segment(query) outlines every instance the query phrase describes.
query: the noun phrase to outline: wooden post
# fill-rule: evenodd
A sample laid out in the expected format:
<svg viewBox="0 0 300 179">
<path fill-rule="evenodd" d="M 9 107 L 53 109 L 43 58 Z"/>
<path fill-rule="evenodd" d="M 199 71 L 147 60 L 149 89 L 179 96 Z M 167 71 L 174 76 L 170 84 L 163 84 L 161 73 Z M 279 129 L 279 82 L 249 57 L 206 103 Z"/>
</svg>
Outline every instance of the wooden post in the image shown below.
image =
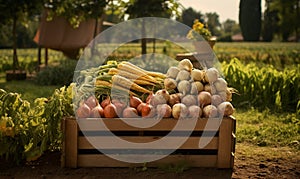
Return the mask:
<svg viewBox="0 0 300 179">
<path fill-rule="evenodd" d="M 232 158 L 232 127 L 233 127 L 232 123 L 232 119 L 228 118 L 223 118 L 222 122 L 219 129 L 219 139 L 218 154 L 217 167 L 220 168 L 230 168 L 232 164 L 231 162 Z"/>
<path fill-rule="evenodd" d="M 48 66 L 48 48 L 45 48 L 45 66 Z"/>
<path fill-rule="evenodd" d="M 64 144 L 64 161 L 65 167 L 77 168 L 78 148 L 78 143 L 77 145 L 78 137 L 78 126 L 76 120 L 74 120 L 66 118 L 65 120 L 64 118 L 64 131 L 65 129 L 64 135 L 65 135 L 63 140 Z"/>
</svg>

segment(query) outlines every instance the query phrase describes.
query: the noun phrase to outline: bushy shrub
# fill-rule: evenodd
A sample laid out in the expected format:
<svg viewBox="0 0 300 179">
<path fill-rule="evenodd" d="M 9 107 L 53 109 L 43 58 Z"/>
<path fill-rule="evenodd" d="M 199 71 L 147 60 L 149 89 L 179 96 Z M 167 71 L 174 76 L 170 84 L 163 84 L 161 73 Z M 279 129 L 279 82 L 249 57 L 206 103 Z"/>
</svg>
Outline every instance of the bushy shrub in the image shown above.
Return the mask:
<svg viewBox="0 0 300 179">
<path fill-rule="evenodd" d="M 65 60 L 67 61 L 63 61 L 58 64 L 51 66 L 49 66 L 44 69 L 43 69 L 37 74 L 36 79 L 37 84 L 44 85 L 68 85 L 72 82 L 75 68 L 76 68 L 77 61 L 71 60 Z"/>
</svg>

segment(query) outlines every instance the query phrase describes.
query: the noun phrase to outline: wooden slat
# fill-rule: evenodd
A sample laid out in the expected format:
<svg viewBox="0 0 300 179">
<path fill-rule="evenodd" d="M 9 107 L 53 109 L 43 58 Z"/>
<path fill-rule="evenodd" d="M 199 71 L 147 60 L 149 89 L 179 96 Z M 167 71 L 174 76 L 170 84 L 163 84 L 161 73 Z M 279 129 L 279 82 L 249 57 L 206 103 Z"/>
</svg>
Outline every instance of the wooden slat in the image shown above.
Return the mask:
<svg viewBox="0 0 300 179">
<path fill-rule="evenodd" d="M 219 130 L 219 144 L 218 149 L 219 147 L 218 154 L 218 168 L 230 168 L 231 166 L 231 160 L 232 140 L 231 136 L 232 132 L 232 120 L 223 120 Z"/>
<path fill-rule="evenodd" d="M 94 137 L 89 137 L 89 140 L 94 141 L 99 141 L 101 145 L 99 148 L 104 149 L 121 149 L 125 146 L 117 142 L 114 141 L 116 141 L 114 137 L 92 136 Z M 137 143 L 147 143 L 155 141 L 160 139 L 162 137 L 146 137 L 142 136 L 140 137 L 136 136 L 138 137 L 133 136 L 135 137 L 120 137 L 121 139 L 132 142 Z M 179 149 L 198 149 L 199 147 L 199 143 L 200 137 L 189 137 L 186 141 Z M 95 149 L 95 146 L 97 146 L 97 143 L 93 145 L 91 145 L 87 138 L 83 136 L 80 136 L 78 140 L 78 149 Z M 218 137 L 213 137 L 211 141 L 203 148 L 201 149 L 218 149 Z M 169 145 L 165 143 L 156 148 L 155 146 L 152 146 L 152 148 L 159 149 L 173 149 L 174 143 Z M 168 137 L 169 141 L 173 141 L 175 141 L 175 145 L 176 147 L 176 140 L 180 140 L 180 137 Z M 149 147 L 143 145 L 138 149 L 149 149 Z M 133 146 L 129 147 L 130 146 L 126 146 L 127 149 L 137 149 Z M 183 140 L 185 139 L 181 137 L 182 141 Z M 208 141 L 211 138 L 207 138 Z"/>
<path fill-rule="evenodd" d="M 61 130 L 63 135 L 62 136 L 62 143 L 61 158 L 61 167 L 66 167 L 65 160 L 66 162 L 65 157 L 65 153 L 66 155 L 65 148 L 65 142 L 66 138 L 65 133 L 65 124 L 67 119 L 65 118 L 64 117 L 61 121 Z"/>
<path fill-rule="evenodd" d="M 150 131 L 157 130 L 155 131 L 166 130 L 173 130 L 177 123 L 176 130 L 180 131 L 181 130 L 191 130 L 198 131 L 209 130 L 216 131 L 220 125 L 221 121 L 228 120 L 232 119 L 227 117 L 222 120 L 216 119 L 200 119 L 196 120 L 192 119 L 184 119 L 180 120 L 168 119 L 161 119 L 159 122 L 155 119 L 105 119 L 107 118 L 101 119 L 83 119 L 77 120 L 81 131 L 96 131 L 105 130 L 116 131 L 120 130 L 125 131 L 138 131 L 142 130 L 146 131 Z M 133 126 L 150 126 L 146 128 L 135 127 Z M 125 121 L 134 125 L 128 125 Z M 150 125 L 155 124 L 157 125 Z"/>
<path fill-rule="evenodd" d="M 159 160 L 147 163 L 148 168 L 149 167 L 156 167 L 162 165 L 179 163 L 184 161 L 184 162 L 190 166 L 197 167 L 216 167 L 217 160 L 217 156 L 215 155 L 170 155 L 166 157 Z M 116 160 L 109 157 L 105 155 L 79 155 L 78 158 L 78 167 L 132 167 L 143 166 L 143 164 L 129 163 Z"/>
<path fill-rule="evenodd" d="M 76 168 L 77 166 L 77 158 L 78 154 L 77 150 L 78 148 L 77 144 L 78 138 L 78 126 L 76 120 L 68 120 L 68 118 L 65 122 L 65 136 L 64 140 L 65 146 L 65 166 L 68 167 Z"/>
</svg>

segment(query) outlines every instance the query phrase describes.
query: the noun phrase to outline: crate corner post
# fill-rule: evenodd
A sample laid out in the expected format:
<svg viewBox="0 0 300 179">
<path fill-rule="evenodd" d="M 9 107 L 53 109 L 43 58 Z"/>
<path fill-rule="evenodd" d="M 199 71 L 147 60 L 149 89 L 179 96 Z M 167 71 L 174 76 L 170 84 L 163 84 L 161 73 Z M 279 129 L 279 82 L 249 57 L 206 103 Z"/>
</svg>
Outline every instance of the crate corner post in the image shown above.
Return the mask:
<svg viewBox="0 0 300 179">
<path fill-rule="evenodd" d="M 232 117 L 227 117 L 223 119 L 219 129 L 219 148 L 218 153 L 217 168 L 233 168 L 234 153 L 235 145 L 235 119 Z"/>
<path fill-rule="evenodd" d="M 76 119 L 72 118 L 64 118 L 62 122 L 63 123 L 62 127 L 63 133 L 63 149 L 61 159 L 61 166 L 64 167 L 77 168 L 78 154 L 78 125 Z"/>
</svg>

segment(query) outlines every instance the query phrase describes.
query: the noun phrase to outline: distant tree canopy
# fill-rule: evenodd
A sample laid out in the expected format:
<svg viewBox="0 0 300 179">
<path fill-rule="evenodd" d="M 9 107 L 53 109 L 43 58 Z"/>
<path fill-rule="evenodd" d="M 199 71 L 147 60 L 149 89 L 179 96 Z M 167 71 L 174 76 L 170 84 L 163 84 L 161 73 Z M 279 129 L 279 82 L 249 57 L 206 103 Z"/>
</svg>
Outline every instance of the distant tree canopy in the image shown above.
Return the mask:
<svg viewBox="0 0 300 179">
<path fill-rule="evenodd" d="M 300 17 L 300 0 L 266 0 L 266 7 L 264 19 L 264 25 L 265 29 L 264 32 L 265 38 L 269 39 L 267 40 L 272 40 L 274 33 L 280 34 L 281 36 L 281 40 L 283 41 L 287 41 L 290 36 L 293 35 L 299 40 L 300 37 L 299 32 L 300 25 L 299 21 Z"/>
<path fill-rule="evenodd" d="M 194 9 L 190 7 L 188 8 L 183 10 L 182 13 L 181 18 L 180 16 L 177 20 L 182 23 L 190 27 L 192 27 L 193 24 L 195 19 L 199 19 L 200 22 L 204 22 L 204 15 L 199 11 L 194 10 Z"/>
<path fill-rule="evenodd" d="M 48 13 L 48 20 L 50 20 L 55 16 L 61 16 L 66 18 L 70 23 L 75 28 L 79 26 L 80 22 L 81 22 L 87 19 L 92 19 L 90 18 L 96 19 L 100 17 L 104 13 L 104 9 L 111 0 L 79 0 L 81 1 L 75 0 L 45 0 L 45 2 L 44 7 L 47 9 Z"/>
<path fill-rule="evenodd" d="M 239 13 L 239 21 L 243 37 L 245 41 L 259 41 L 261 29 L 261 0 L 240 0 Z"/>
<path fill-rule="evenodd" d="M 208 27 L 211 32 L 213 36 L 220 36 L 221 33 L 220 32 L 221 24 L 219 20 L 219 15 L 215 12 L 211 13 L 206 13 L 205 15 L 207 20 L 206 24 L 207 22 Z"/>
<path fill-rule="evenodd" d="M 13 0 L 9 1 L 5 0 L 0 0 L 0 13 L 1 19 L 0 24 L 8 27 L 10 26 L 12 27 L 10 32 L 12 36 L 13 56 L 13 69 L 14 71 L 19 68 L 18 58 L 17 53 L 17 34 L 20 32 L 17 32 L 17 28 L 18 22 L 20 22 L 27 23 L 29 18 L 27 17 L 30 17 L 37 13 L 39 13 L 42 5 L 41 1 L 37 0 Z"/>
<path fill-rule="evenodd" d="M 179 6 L 178 2 L 175 0 L 146 0 L 148 1 L 142 0 L 131 0 L 133 1 L 129 1 L 129 3 L 125 3 L 121 4 L 125 9 L 125 14 L 128 14 L 130 19 L 144 17 L 162 17 L 169 18 L 172 16 L 177 15 L 179 14 L 178 10 Z M 147 52 L 147 42 L 145 38 L 142 38 L 141 41 L 142 54 L 146 54 Z M 143 20 L 141 31 L 142 36 L 146 36 L 146 32 L 144 22 Z"/>
</svg>

